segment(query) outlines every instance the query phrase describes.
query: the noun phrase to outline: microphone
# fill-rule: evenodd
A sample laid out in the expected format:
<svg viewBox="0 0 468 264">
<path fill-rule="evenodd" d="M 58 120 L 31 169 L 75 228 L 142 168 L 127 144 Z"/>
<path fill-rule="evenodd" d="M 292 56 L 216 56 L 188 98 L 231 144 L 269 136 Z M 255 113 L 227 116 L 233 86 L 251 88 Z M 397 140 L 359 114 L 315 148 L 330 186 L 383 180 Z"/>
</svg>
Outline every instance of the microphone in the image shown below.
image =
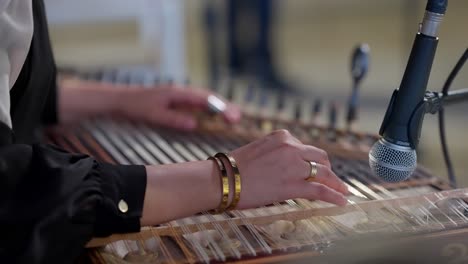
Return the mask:
<svg viewBox="0 0 468 264">
<path fill-rule="evenodd" d="M 419 30 L 416 36 L 408 61 L 406 69 L 399 88 L 394 91 L 392 96 L 379 132 L 381 139 L 374 144 L 369 153 L 369 165 L 374 174 L 379 177 L 388 182 L 399 182 L 405 180 L 411 176 L 417 166 L 417 156 L 415 150 L 419 142 L 420 135 L 426 105 L 425 98 L 426 89 L 438 42 L 438 30 L 444 16 L 447 6 L 449 0 L 429 0 L 427 4 L 423 21 L 419 26 Z"/>
</svg>

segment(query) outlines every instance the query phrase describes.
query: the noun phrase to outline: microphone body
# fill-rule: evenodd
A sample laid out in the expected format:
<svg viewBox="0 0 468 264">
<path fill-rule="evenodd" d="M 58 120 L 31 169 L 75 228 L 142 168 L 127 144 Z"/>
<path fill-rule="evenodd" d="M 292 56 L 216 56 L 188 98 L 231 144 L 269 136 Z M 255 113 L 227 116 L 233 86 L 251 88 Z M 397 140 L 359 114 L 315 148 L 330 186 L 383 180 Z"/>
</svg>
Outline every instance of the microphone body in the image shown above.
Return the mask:
<svg viewBox="0 0 468 264">
<path fill-rule="evenodd" d="M 432 65 L 436 51 L 438 40 L 436 37 L 428 36 L 418 33 L 414 42 L 410 57 L 399 89 L 395 91 L 386 113 L 385 117 L 379 132 L 388 142 L 401 146 L 408 147 L 415 149 L 418 145 L 422 123 L 425 111 L 418 111 L 424 103 L 424 99 Z"/>
<path fill-rule="evenodd" d="M 425 95 L 428 82 L 438 43 L 437 32 L 444 15 L 447 4 L 447 0 L 428 1 L 425 15 L 415 39 L 399 89 L 395 90 L 392 96 L 379 132 L 381 139 L 374 144 L 369 153 L 369 162 L 371 169 L 375 175 L 388 182 L 398 182 L 409 178 L 416 168 L 417 164 L 417 160 L 416 149 L 418 145 L 424 116 L 426 112 L 425 105 Z"/>
</svg>

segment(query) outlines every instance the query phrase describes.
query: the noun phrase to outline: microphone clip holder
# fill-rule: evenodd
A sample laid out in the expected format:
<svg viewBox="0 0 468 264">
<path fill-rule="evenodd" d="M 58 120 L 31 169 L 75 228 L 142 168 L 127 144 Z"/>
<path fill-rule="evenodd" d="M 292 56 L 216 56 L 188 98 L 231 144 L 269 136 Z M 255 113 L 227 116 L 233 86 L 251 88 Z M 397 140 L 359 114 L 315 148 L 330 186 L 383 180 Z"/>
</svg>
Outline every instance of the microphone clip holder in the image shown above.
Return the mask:
<svg viewBox="0 0 468 264">
<path fill-rule="evenodd" d="M 462 102 L 464 101 L 468 101 L 468 89 L 461 89 L 459 90 L 452 91 L 445 94 L 438 92 L 433 92 L 427 91 L 425 94 L 424 100 L 420 103 L 413 113 L 408 128 L 408 134 L 410 139 L 410 143 L 412 147 L 418 144 L 421 131 L 422 127 L 422 122 L 424 114 L 435 114 L 439 112 L 444 106 Z"/>
<path fill-rule="evenodd" d="M 417 106 L 412 113 L 409 122 L 406 126 L 406 131 L 409 145 L 407 146 L 415 149 L 418 145 L 421 132 L 424 115 L 429 113 L 434 114 L 438 113 L 443 106 L 457 103 L 465 101 L 468 101 L 468 89 L 462 89 L 458 90 L 452 91 L 445 95 L 439 92 L 434 92 L 426 91 L 424 98 Z M 399 90 L 395 90 L 393 94 L 382 124 L 379 132 L 380 136 L 384 136 L 394 107 L 396 96 Z M 386 140 L 392 143 L 397 144 L 402 142 L 394 142 L 392 138 L 386 138 Z"/>
<path fill-rule="evenodd" d="M 468 88 L 466 89 L 462 89 L 449 92 L 445 95 L 440 92 L 433 92 L 427 91 L 424 99 L 425 103 L 424 105 L 426 113 L 434 114 L 438 113 L 443 106 L 462 102 L 467 101 L 468 103 Z"/>
</svg>

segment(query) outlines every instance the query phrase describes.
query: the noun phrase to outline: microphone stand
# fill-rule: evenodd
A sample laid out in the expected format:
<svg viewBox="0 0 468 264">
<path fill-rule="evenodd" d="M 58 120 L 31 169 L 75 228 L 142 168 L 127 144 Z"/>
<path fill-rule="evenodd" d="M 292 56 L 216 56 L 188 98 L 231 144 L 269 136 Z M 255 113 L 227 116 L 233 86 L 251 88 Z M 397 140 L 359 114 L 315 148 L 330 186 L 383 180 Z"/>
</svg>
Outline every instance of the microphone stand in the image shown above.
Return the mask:
<svg viewBox="0 0 468 264">
<path fill-rule="evenodd" d="M 421 111 L 424 106 L 425 113 L 435 114 L 440 112 L 440 118 L 439 127 L 441 135 L 442 150 L 443 152 L 445 161 L 447 165 L 449 180 L 452 187 L 456 187 L 456 181 L 454 171 L 448 153 L 448 151 L 445 139 L 444 121 L 443 117 L 444 109 L 443 107 L 447 105 L 451 105 L 462 102 L 468 101 L 468 88 L 450 91 L 445 94 L 442 92 L 433 92 L 427 91 L 425 95 L 424 101 L 419 108 Z"/>
<path fill-rule="evenodd" d="M 441 111 L 444 105 L 455 104 L 464 101 L 468 101 L 468 88 L 454 91 L 450 91 L 446 94 L 439 92 L 434 92 L 426 91 L 424 98 L 418 105 L 415 109 L 411 115 L 408 125 L 408 129 L 407 131 L 410 142 L 418 142 L 420 137 L 422 126 L 422 122 L 424 114 L 435 114 Z M 394 103 L 397 91 L 395 91 L 392 97 L 390 104 L 391 108 Z M 384 124 L 388 121 L 386 116 L 383 123 L 379 134 L 383 135 Z"/>
<path fill-rule="evenodd" d="M 453 91 L 449 91 L 446 95 L 440 92 L 426 92 L 425 99 L 424 98 L 425 103 L 423 104 L 426 113 L 434 114 L 438 113 L 443 106 L 455 104 L 463 102 L 468 102 L 468 88 L 464 88 L 466 89 L 461 89 Z"/>
</svg>

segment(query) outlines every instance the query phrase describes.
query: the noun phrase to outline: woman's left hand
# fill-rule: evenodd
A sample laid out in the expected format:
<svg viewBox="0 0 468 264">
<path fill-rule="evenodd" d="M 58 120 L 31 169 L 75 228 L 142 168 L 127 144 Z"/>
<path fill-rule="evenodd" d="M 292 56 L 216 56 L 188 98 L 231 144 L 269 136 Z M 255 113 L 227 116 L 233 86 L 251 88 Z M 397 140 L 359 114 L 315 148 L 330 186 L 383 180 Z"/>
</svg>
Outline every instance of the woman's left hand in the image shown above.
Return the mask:
<svg viewBox="0 0 468 264">
<path fill-rule="evenodd" d="M 59 95 L 59 119 L 61 123 L 75 122 L 86 118 L 103 115 L 116 115 L 131 120 L 185 130 L 193 130 L 197 127 L 196 111 L 209 112 L 210 108 L 209 99 L 213 99 L 224 108 L 221 114 L 227 122 L 234 123 L 240 121 L 241 113 L 239 107 L 206 90 L 172 85 L 164 85 L 152 88 L 130 87 L 112 84 L 86 81 L 67 81 L 62 83 Z"/>
<path fill-rule="evenodd" d="M 194 112 L 199 111 L 207 112 L 211 111 L 208 101 L 209 96 L 215 96 L 225 104 L 225 109 L 221 114 L 227 122 L 232 123 L 238 122 L 242 116 L 239 107 L 206 90 L 199 89 L 185 88 L 174 86 L 163 86 L 153 89 L 129 89 L 127 96 L 123 98 L 120 110 L 122 115 L 132 120 L 138 120 L 153 124 L 185 130 L 192 130 L 196 128 L 197 122 Z"/>
</svg>

